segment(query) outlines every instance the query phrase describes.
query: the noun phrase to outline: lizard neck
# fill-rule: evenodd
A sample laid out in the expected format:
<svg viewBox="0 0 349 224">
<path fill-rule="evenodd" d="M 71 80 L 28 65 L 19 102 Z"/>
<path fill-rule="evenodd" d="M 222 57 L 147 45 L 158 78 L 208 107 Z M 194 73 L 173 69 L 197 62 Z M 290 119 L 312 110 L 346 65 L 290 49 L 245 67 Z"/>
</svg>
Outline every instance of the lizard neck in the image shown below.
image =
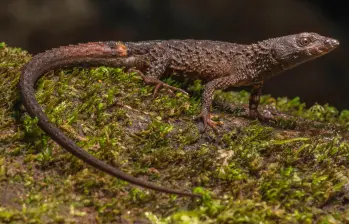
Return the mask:
<svg viewBox="0 0 349 224">
<path fill-rule="evenodd" d="M 247 46 L 245 54 L 249 60 L 248 67 L 251 73 L 250 72 L 251 76 L 254 80 L 262 80 L 268 78 L 277 74 L 283 71 L 283 69 L 281 65 L 273 58 L 272 53 L 272 40 L 263 40 L 265 41 L 258 42 Z"/>
</svg>

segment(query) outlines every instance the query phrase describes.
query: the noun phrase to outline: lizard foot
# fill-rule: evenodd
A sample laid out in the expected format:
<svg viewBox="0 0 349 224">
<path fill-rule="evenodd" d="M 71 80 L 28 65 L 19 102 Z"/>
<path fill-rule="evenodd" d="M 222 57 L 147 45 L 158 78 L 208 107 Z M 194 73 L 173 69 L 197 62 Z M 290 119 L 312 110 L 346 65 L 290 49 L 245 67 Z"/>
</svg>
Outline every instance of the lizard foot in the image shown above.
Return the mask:
<svg viewBox="0 0 349 224">
<path fill-rule="evenodd" d="M 153 98 L 155 98 L 160 89 L 163 88 L 167 89 L 171 95 L 173 95 L 175 94 L 171 91 L 177 91 L 181 92 L 186 95 L 190 95 L 187 92 L 181 89 L 167 84 L 158 79 L 144 75 L 143 73 L 135 69 L 131 68 L 127 71 L 131 72 L 135 72 L 139 75 L 140 75 L 144 82 L 149 85 L 155 85 L 155 88 L 153 94 Z"/>
<path fill-rule="evenodd" d="M 212 128 L 214 132 L 216 132 L 217 134 L 218 130 L 216 126 L 219 125 L 223 124 L 220 122 L 216 122 L 212 120 L 211 119 L 211 114 L 209 113 L 205 114 L 200 114 L 199 117 L 201 117 L 203 119 L 204 127 L 203 132 L 205 132 L 206 131 L 208 126 Z"/>
<path fill-rule="evenodd" d="M 156 97 L 158 93 L 161 88 L 165 88 L 172 96 L 176 96 L 175 95 L 173 92 L 173 91 L 177 91 L 181 92 L 186 95 L 190 95 L 187 92 L 179 88 L 171 86 L 159 80 L 156 80 L 156 83 L 152 81 L 149 82 L 147 81 L 143 78 L 144 82 L 148 84 L 156 84 L 153 94 L 153 98 L 155 98 Z"/>
</svg>

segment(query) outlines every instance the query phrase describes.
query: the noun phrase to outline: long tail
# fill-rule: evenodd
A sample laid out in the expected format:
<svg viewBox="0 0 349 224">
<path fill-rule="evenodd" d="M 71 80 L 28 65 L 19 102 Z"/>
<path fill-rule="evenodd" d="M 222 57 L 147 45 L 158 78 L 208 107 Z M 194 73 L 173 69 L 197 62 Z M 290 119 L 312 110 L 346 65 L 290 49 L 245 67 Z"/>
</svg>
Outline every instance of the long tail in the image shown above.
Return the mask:
<svg viewBox="0 0 349 224">
<path fill-rule="evenodd" d="M 129 55 L 127 45 L 120 42 L 96 42 L 92 43 L 68 46 L 55 49 L 36 55 L 29 63 L 24 66 L 20 79 L 19 86 L 22 100 L 27 112 L 32 117 L 38 117 L 38 126 L 56 142 L 65 149 L 85 162 L 98 169 L 118 178 L 136 185 L 162 192 L 184 196 L 200 197 L 200 195 L 169 189 L 138 179 L 123 172 L 97 159 L 78 146 L 50 121 L 43 111 L 41 107 L 36 100 L 34 88 L 36 81 L 47 71 L 63 67 L 67 67 L 83 65 L 94 66 L 98 65 L 113 66 L 137 65 L 138 61 Z"/>
</svg>

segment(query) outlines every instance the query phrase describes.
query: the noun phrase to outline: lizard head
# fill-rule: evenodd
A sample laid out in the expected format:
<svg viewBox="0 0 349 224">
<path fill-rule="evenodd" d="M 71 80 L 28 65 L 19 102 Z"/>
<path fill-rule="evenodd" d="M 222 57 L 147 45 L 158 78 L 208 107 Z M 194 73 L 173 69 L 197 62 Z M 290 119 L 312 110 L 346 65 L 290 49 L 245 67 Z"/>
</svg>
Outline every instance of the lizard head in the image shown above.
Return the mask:
<svg viewBox="0 0 349 224">
<path fill-rule="evenodd" d="M 274 60 L 284 69 L 289 69 L 307 61 L 317 58 L 323 55 L 328 53 L 334 49 L 339 46 L 339 41 L 331 38 L 322 36 L 316 33 L 309 33 L 305 32 L 297 34 L 281 37 L 273 39 L 271 49 L 271 54 Z"/>
</svg>

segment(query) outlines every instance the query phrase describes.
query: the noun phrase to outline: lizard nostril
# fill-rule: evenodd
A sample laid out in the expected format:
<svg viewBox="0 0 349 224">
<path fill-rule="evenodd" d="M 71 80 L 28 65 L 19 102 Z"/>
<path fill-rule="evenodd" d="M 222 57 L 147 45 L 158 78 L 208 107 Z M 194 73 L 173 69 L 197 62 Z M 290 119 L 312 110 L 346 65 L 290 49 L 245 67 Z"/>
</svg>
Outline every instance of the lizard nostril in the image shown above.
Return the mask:
<svg viewBox="0 0 349 224">
<path fill-rule="evenodd" d="M 330 46 L 333 47 L 337 47 L 339 45 L 339 41 L 335 39 L 327 39 L 325 42 L 325 44 Z"/>
</svg>

